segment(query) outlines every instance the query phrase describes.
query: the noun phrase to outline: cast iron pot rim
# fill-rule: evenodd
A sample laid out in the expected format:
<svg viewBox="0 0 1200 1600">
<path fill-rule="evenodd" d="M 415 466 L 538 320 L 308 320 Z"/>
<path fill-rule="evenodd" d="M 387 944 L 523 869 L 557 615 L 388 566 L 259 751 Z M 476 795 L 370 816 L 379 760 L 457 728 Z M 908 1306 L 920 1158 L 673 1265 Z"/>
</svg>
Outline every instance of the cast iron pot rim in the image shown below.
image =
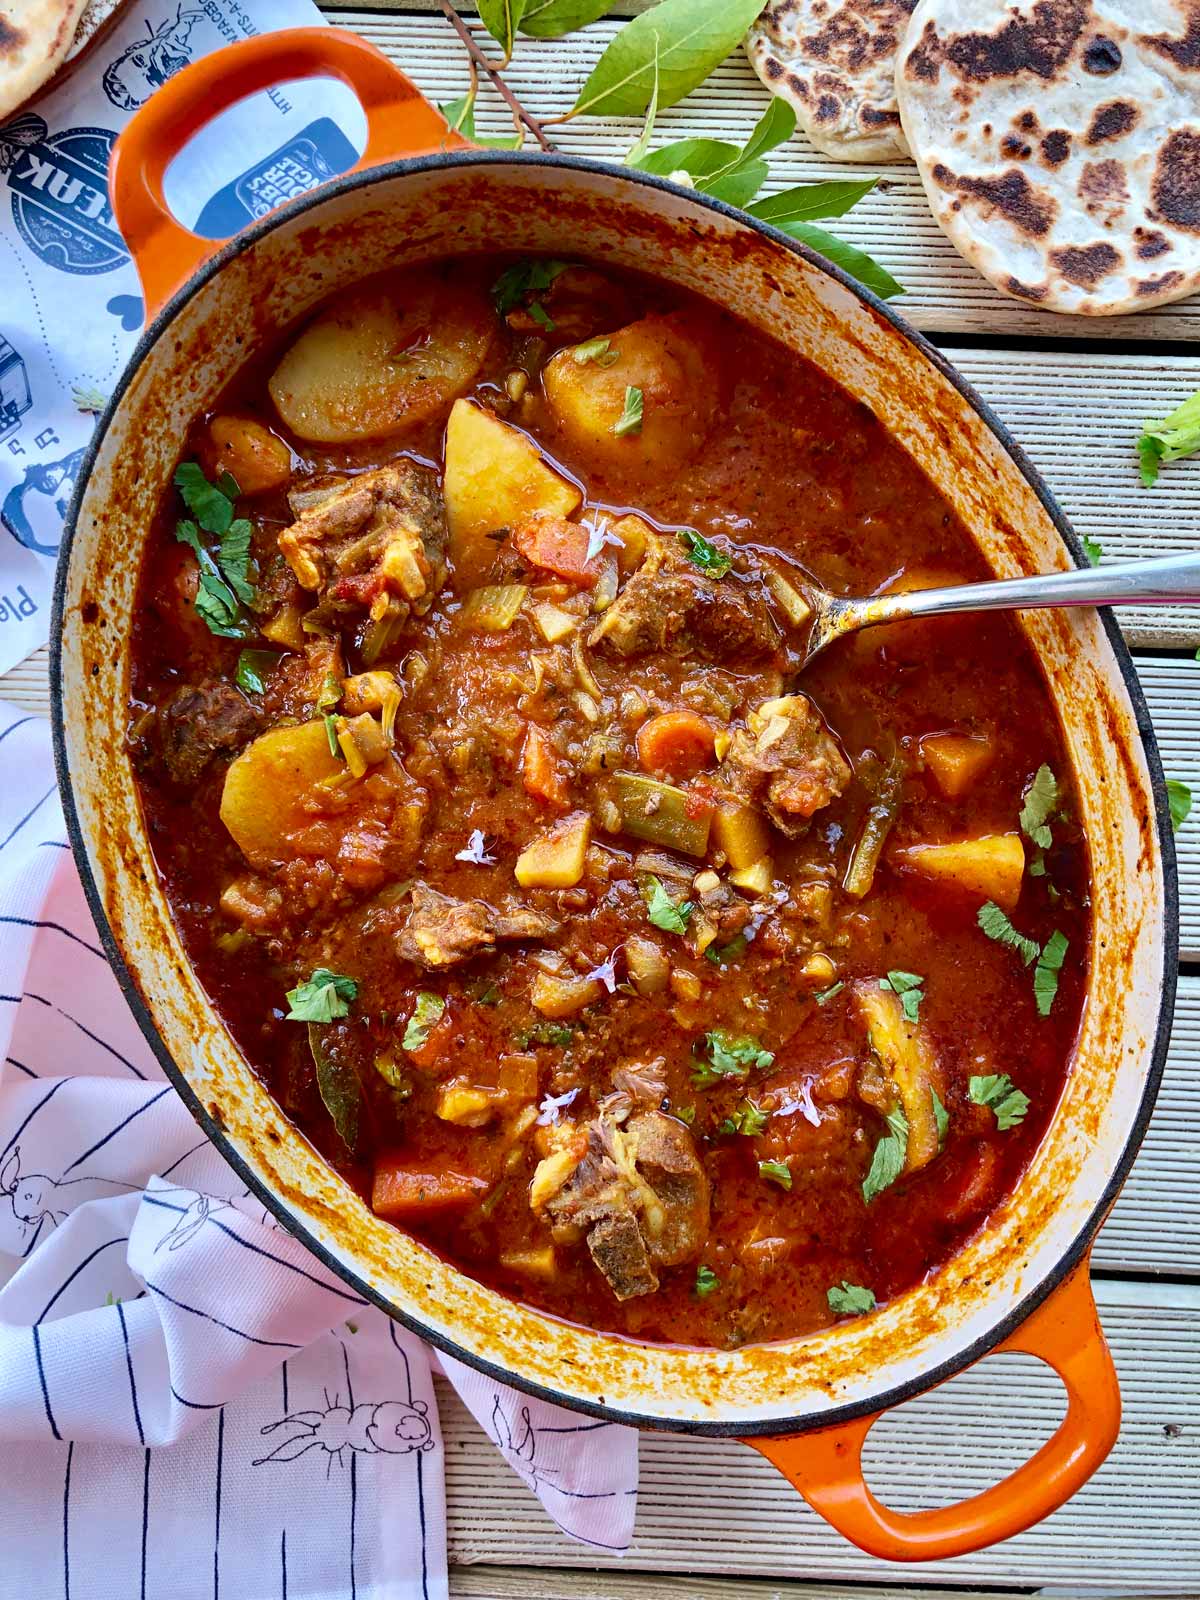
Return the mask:
<svg viewBox="0 0 1200 1600">
<path fill-rule="evenodd" d="M 132 376 L 184 306 L 231 261 L 275 229 L 332 198 L 394 178 L 455 167 L 532 166 L 559 172 L 585 171 L 677 197 L 680 189 L 665 179 L 597 160 L 542 153 L 516 156 L 501 152 L 467 151 L 395 160 L 334 178 L 252 224 L 217 249 L 167 301 L 140 336 L 89 443 L 64 525 L 51 612 L 50 675 L 54 762 L 71 846 L 97 931 L 121 989 L 151 1049 L 200 1128 L 263 1205 L 331 1271 L 415 1335 L 493 1379 L 538 1398 L 599 1419 L 644 1429 L 716 1437 L 767 1437 L 813 1431 L 888 1410 L 941 1384 L 982 1358 L 1016 1330 L 1081 1261 L 1120 1190 L 1144 1138 L 1156 1100 L 1168 1051 L 1177 983 L 1179 912 L 1176 860 L 1165 779 L 1146 700 L 1129 651 L 1109 607 L 1098 611 L 1131 702 L 1149 770 L 1164 883 L 1164 958 L 1158 1023 L 1142 1099 L 1108 1183 L 1055 1267 L 994 1325 L 959 1352 L 920 1374 L 879 1393 L 812 1416 L 710 1421 L 643 1414 L 561 1393 L 459 1346 L 451 1336 L 424 1325 L 418 1315 L 400 1309 L 326 1248 L 253 1171 L 208 1112 L 168 1052 L 109 925 L 92 869 L 76 807 L 68 760 L 62 688 L 62 646 L 67 574 L 81 506 L 99 449 Z M 688 201 L 753 231 L 836 280 L 924 355 L 983 420 L 1031 487 L 1079 567 L 1087 565 L 1082 544 L 1029 459 L 991 407 L 933 345 L 882 300 L 821 254 L 747 213 L 699 192 L 687 191 Z"/>
</svg>

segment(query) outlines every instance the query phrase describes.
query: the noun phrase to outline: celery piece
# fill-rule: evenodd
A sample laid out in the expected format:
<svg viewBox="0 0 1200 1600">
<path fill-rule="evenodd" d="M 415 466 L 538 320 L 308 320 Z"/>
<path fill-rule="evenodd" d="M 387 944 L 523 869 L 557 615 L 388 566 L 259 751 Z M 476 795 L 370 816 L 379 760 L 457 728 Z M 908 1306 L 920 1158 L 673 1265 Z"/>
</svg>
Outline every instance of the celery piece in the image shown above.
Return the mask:
<svg viewBox="0 0 1200 1600">
<path fill-rule="evenodd" d="M 700 797 L 669 784 L 635 773 L 619 772 L 614 775 L 617 802 L 621 815 L 622 830 L 636 837 L 696 857 L 702 857 L 706 852 L 712 814 L 712 805 Z"/>
<path fill-rule="evenodd" d="M 462 620 L 467 626 L 485 631 L 498 632 L 508 631 L 521 609 L 529 592 L 528 586 L 513 584 L 480 587 L 470 593 L 463 607 Z"/>
</svg>

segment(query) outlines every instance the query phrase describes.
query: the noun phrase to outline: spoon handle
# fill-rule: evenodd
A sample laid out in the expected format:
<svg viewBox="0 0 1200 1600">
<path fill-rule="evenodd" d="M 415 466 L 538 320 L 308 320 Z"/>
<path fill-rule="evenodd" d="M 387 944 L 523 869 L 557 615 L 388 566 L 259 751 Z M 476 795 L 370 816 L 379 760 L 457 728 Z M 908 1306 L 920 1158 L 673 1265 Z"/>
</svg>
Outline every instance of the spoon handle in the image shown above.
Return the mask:
<svg viewBox="0 0 1200 1600">
<path fill-rule="evenodd" d="M 915 617 L 982 610 L 1088 605 L 1093 606 L 1133 604 L 1200 603 L 1200 554 L 1177 554 L 1108 566 L 905 593 L 879 599 L 897 601 L 896 615 Z"/>
</svg>

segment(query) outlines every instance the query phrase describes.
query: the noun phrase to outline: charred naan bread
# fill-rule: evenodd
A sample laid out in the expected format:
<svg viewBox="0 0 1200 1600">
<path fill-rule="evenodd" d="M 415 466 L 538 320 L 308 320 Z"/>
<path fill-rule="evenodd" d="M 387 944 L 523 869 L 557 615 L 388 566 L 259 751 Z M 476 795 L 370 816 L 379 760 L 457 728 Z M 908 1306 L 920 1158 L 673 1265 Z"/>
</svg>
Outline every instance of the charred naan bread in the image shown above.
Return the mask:
<svg viewBox="0 0 1200 1600">
<path fill-rule="evenodd" d="M 745 47 L 752 65 L 768 89 L 792 103 L 799 121 L 815 148 L 831 156 L 848 161 L 877 163 L 904 160 L 908 152 L 897 107 L 894 83 L 894 64 L 915 0 L 771 0 L 746 36 Z"/>
<path fill-rule="evenodd" d="M 1200 0 L 957 0 L 919 0 L 897 62 L 896 83 L 904 127 L 935 217 L 962 255 L 1001 290 L 1036 307 L 1089 315 L 1113 315 L 1178 299 L 1200 286 Z"/>
<path fill-rule="evenodd" d="M 0 121 L 21 105 L 50 79 L 71 51 L 78 22 L 88 0 L 0 0 Z"/>
</svg>

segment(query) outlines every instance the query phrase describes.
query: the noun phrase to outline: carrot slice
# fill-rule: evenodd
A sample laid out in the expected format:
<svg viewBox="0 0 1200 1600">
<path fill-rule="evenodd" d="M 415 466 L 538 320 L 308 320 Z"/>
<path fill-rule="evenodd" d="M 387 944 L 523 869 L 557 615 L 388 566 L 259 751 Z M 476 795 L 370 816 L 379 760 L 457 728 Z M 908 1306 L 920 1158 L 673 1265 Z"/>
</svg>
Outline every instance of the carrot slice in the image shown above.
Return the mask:
<svg viewBox="0 0 1200 1600">
<path fill-rule="evenodd" d="M 715 730 L 705 718 L 690 710 L 675 710 L 650 717 L 638 730 L 636 741 L 640 765 L 646 771 L 655 775 L 692 776 L 710 763 L 714 753 Z"/>
<path fill-rule="evenodd" d="M 389 1220 L 403 1220 L 464 1206 L 479 1197 L 489 1186 L 484 1179 L 452 1171 L 431 1172 L 403 1167 L 385 1158 L 375 1168 L 371 1204 L 376 1214 Z"/>
<path fill-rule="evenodd" d="M 576 523 L 552 514 L 537 514 L 527 520 L 513 534 L 513 545 L 529 563 L 582 586 L 595 586 L 599 573 L 599 564 L 594 557 L 589 569 L 588 556 L 589 535 L 587 529 Z"/>
<path fill-rule="evenodd" d="M 521 764 L 523 784 L 528 793 L 555 806 L 565 807 L 570 803 L 566 784 L 556 762 L 554 748 L 545 732 L 535 724 L 530 723 L 527 728 Z"/>
</svg>

